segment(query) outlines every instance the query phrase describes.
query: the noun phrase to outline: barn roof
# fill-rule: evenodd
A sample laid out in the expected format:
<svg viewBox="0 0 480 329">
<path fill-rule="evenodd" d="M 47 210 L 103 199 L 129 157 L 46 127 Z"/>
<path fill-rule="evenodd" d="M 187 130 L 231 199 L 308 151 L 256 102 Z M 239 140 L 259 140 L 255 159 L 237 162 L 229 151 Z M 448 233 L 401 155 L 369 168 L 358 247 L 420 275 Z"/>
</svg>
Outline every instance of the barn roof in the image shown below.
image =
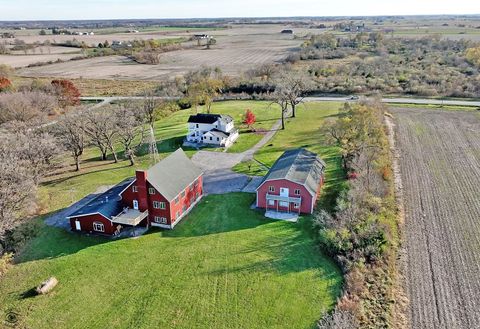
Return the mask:
<svg viewBox="0 0 480 329">
<path fill-rule="evenodd" d="M 198 177 L 202 174 L 202 171 L 194 165 L 181 148 L 180 148 L 154 166 L 147 170 L 147 181 L 161 194 L 168 200 L 172 200 Z"/>
<path fill-rule="evenodd" d="M 262 181 L 262 183 L 269 180 L 287 179 L 288 180 L 305 186 L 313 196 L 315 194 L 321 181 L 322 175 L 325 169 L 325 163 L 314 153 L 302 148 L 285 151 L 280 158 L 276 161 Z"/>
<path fill-rule="evenodd" d="M 104 216 L 109 219 L 116 215 L 122 211 L 123 207 L 122 203 L 119 197 L 119 193 L 122 191 L 130 184 L 134 181 L 134 178 L 128 178 L 111 188 L 105 192 L 97 196 L 85 205 L 68 216 L 68 218 L 78 217 L 87 215 L 92 214 L 98 213 Z"/>
<path fill-rule="evenodd" d="M 213 114 L 208 114 L 200 113 L 195 115 L 191 115 L 188 120 L 188 123 L 195 123 L 212 124 L 216 122 L 217 120 L 221 119 L 227 123 L 232 122 L 233 120 L 232 116 L 227 115 Z"/>
</svg>

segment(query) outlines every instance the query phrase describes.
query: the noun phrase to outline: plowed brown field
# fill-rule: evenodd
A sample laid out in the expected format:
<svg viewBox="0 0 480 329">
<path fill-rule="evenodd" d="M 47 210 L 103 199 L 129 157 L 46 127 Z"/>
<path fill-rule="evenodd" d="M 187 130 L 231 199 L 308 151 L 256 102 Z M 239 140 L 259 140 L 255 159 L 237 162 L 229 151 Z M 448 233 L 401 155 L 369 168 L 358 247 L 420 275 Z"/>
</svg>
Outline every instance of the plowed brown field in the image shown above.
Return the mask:
<svg viewBox="0 0 480 329">
<path fill-rule="evenodd" d="M 480 328 L 480 114 L 473 112 L 447 111 L 415 109 L 392 109 L 396 124 L 396 142 L 401 156 L 400 163 L 404 189 L 405 223 L 407 262 L 406 277 L 408 284 L 407 290 L 411 305 L 411 328 Z"/>
</svg>

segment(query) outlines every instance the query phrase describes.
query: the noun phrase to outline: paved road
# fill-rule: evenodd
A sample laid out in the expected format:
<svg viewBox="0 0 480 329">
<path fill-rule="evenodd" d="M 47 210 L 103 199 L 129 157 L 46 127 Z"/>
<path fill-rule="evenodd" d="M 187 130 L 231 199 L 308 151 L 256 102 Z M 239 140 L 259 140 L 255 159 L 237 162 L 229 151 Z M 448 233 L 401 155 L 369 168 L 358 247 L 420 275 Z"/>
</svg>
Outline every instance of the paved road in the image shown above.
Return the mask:
<svg viewBox="0 0 480 329">
<path fill-rule="evenodd" d="M 469 106 L 480 107 L 480 101 L 462 100 L 441 100 L 437 99 L 417 98 L 383 98 L 382 102 L 386 103 L 395 104 L 408 104 L 431 105 L 439 105 L 462 106 Z M 100 101 L 109 103 L 113 101 L 126 100 L 140 100 L 145 97 L 139 96 L 115 96 L 113 97 L 81 97 L 81 100 L 88 101 Z M 304 101 L 309 102 L 329 102 L 334 101 L 338 102 L 353 101 L 350 97 L 322 97 L 308 97 L 304 98 Z M 176 99 L 178 98 L 171 97 L 167 99 Z M 156 98 L 162 98 L 161 96 Z"/>
</svg>

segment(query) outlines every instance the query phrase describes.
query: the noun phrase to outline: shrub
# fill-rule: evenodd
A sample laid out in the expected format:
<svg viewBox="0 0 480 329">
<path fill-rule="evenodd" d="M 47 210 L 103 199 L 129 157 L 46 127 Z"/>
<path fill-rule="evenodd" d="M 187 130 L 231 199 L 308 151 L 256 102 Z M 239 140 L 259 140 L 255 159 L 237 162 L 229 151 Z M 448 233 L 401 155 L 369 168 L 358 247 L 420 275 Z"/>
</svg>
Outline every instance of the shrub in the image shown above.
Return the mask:
<svg viewBox="0 0 480 329">
<path fill-rule="evenodd" d="M 6 91 L 11 89 L 12 85 L 11 81 L 8 78 L 4 77 L 0 77 L 0 92 Z"/>
<path fill-rule="evenodd" d="M 51 84 L 55 89 L 60 103 L 63 107 L 79 105 L 80 103 L 80 93 L 77 87 L 73 83 L 72 81 L 68 80 L 52 80 Z"/>
<path fill-rule="evenodd" d="M 179 100 L 178 99 L 177 103 L 181 110 L 182 109 L 188 109 L 192 107 L 192 105 L 189 99 L 187 98 L 183 98 Z"/>
</svg>

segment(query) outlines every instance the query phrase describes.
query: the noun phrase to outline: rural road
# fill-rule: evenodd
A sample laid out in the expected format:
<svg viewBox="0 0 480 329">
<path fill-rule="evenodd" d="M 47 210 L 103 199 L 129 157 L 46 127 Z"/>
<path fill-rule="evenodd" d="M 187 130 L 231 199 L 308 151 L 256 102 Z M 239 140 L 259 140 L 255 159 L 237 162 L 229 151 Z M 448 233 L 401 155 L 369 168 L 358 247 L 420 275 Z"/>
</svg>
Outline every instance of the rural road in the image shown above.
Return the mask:
<svg viewBox="0 0 480 329">
<path fill-rule="evenodd" d="M 392 104 L 407 104 L 430 105 L 439 105 L 462 106 L 469 106 L 480 107 L 480 101 L 460 100 L 445 100 L 421 98 L 382 98 L 382 102 Z M 140 100 L 145 97 L 139 96 L 112 96 L 110 97 L 81 97 L 81 101 L 97 101 L 102 102 L 102 105 L 115 101 L 128 100 Z M 338 102 L 353 101 L 350 97 L 305 97 L 303 100 L 307 102 L 330 102 L 334 101 Z M 174 99 L 176 98 L 169 97 L 168 99 Z M 162 96 L 157 98 L 163 98 Z"/>
</svg>

